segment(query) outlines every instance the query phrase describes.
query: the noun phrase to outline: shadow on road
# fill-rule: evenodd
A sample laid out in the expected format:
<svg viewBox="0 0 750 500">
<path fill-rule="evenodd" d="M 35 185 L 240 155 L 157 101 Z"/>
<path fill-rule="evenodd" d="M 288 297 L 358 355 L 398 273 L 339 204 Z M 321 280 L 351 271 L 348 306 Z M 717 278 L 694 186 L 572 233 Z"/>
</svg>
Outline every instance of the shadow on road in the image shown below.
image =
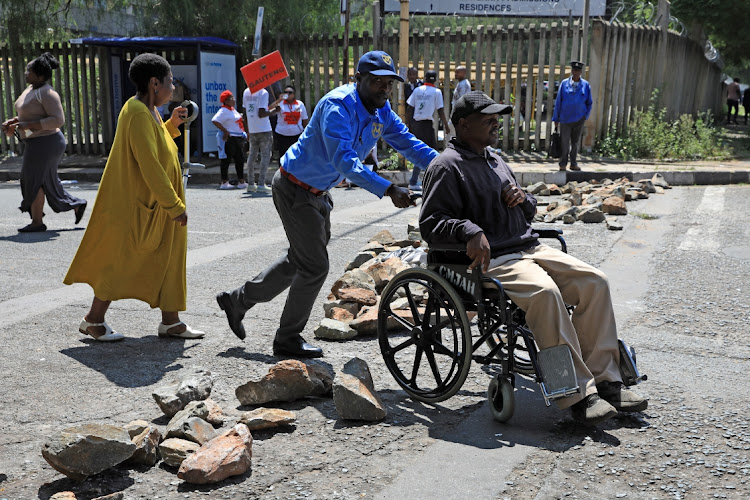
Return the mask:
<svg viewBox="0 0 750 500">
<path fill-rule="evenodd" d="M 81 482 L 66 478 L 59 479 L 51 482 L 42 484 L 38 490 L 38 498 L 41 500 L 48 500 L 56 493 L 66 491 L 70 491 L 74 493 L 77 500 L 89 500 L 121 492 L 123 492 L 135 484 L 134 480 L 130 475 L 129 471 L 122 466 L 118 466 L 106 470 Z"/>
<path fill-rule="evenodd" d="M 183 368 L 182 364 L 175 362 L 181 359 L 187 358 L 186 353 L 192 346 L 186 346 L 184 340 L 175 338 L 162 339 L 155 335 L 150 335 L 143 337 L 128 337 L 117 343 L 115 351 L 111 344 L 98 342 L 88 338 L 81 340 L 86 346 L 63 349 L 61 353 L 102 374 L 111 382 L 121 387 L 130 388 L 148 386 L 160 381 L 166 373 L 178 371 Z"/>
<path fill-rule="evenodd" d="M 86 229 L 83 227 L 75 227 L 77 228 L 59 229 L 54 229 L 36 233 L 18 233 L 7 236 L 0 236 L 0 241 L 8 241 L 18 243 L 35 243 L 54 240 L 60 236 L 60 233 L 82 231 Z"/>
</svg>

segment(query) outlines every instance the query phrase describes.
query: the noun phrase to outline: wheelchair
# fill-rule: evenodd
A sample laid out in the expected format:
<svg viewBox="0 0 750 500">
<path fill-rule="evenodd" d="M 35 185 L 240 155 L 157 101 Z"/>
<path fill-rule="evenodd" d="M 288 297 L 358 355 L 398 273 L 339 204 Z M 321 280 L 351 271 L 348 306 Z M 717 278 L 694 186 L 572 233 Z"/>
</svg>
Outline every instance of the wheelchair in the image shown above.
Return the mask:
<svg viewBox="0 0 750 500">
<path fill-rule="evenodd" d="M 579 393 L 572 357 L 568 345 L 561 345 L 539 350 L 526 323 L 524 311 L 511 301 L 497 279 L 482 275 L 479 269 L 469 270 L 465 245 L 433 245 L 429 248 L 426 268 L 411 268 L 396 275 L 382 291 L 378 313 L 378 341 L 385 364 L 397 383 L 412 399 L 428 403 L 444 401 L 457 393 L 467 378 L 472 360 L 481 364 L 499 366 L 499 371 L 491 380 L 487 393 L 493 418 L 500 422 L 507 422 L 513 415 L 515 408 L 515 375 L 527 377 L 538 383 L 547 406 L 554 400 Z M 638 371 L 634 350 L 620 340 L 620 371 L 626 386 L 634 385 L 647 378 Z M 534 229 L 540 238 L 557 239 L 563 252 L 567 252 L 567 246 L 560 229 Z"/>
</svg>

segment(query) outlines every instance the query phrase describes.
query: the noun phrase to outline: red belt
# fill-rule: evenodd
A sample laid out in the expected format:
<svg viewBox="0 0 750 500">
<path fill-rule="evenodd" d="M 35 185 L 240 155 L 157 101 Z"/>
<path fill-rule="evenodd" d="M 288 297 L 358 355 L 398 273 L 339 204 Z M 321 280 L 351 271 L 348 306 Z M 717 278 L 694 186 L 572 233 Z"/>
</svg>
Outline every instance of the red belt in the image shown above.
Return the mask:
<svg viewBox="0 0 750 500">
<path fill-rule="evenodd" d="M 290 181 L 295 184 L 317 196 L 321 196 L 327 192 L 320 190 L 305 183 L 286 171 L 283 167 L 280 167 L 280 171 L 282 176 L 286 178 Z"/>
</svg>

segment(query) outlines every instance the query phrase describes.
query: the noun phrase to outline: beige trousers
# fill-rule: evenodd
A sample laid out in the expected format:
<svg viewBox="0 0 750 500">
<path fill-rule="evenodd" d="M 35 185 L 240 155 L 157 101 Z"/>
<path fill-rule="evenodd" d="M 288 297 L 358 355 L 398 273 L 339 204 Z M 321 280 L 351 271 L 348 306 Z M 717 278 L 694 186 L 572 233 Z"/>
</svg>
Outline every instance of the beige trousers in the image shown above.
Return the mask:
<svg viewBox="0 0 750 500">
<path fill-rule="evenodd" d="M 491 260 L 488 275 L 498 278 L 508 295 L 526 314 L 526 320 L 540 349 L 565 344 L 570 348 L 581 393 L 557 400 L 557 406 L 563 409 L 596 392 L 595 384 L 604 381 L 621 381 L 619 370 L 619 356 L 616 325 L 607 278 L 601 271 L 563 252 L 545 245 L 539 245 L 526 251 L 505 255 Z M 565 304 L 574 305 L 575 309 L 571 319 L 565 308 Z"/>
</svg>

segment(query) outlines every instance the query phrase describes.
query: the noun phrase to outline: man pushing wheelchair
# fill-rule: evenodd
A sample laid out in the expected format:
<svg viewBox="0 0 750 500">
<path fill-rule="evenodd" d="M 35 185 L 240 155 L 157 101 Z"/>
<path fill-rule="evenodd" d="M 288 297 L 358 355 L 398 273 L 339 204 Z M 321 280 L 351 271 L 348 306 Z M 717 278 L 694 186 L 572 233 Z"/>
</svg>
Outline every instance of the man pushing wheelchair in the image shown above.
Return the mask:
<svg viewBox="0 0 750 500">
<path fill-rule="evenodd" d="M 521 189 L 508 165 L 488 147 L 497 143 L 500 115 L 510 112 L 511 106 L 498 104 L 482 92 L 474 91 L 465 95 L 456 103 L 451 118 L 456 134 L 446 149 L 432 161 L 425 175 L 423 200 L 420 216 L 420 232 L 429 244 L 465 243 L 472 268 L 480 268 L 484 275 L 499 279 L 507 296 L 526 313 L 526 321 L 540 350 L 566 344 L 572 355 L 579 393 L 555 400 L 560 408 L 571 408 L 574 419 L 589 424 L 601 423 L 620 412 L 638 412 L 647 409 L 648 400 L 628 388 L 622 382 L 617 331 L 607 278 L 601 271 L 565 253 L 540 243 L 530 223 L 536 212 L 536 200 Z M 574 307 L 572 315 L 567 311 L 566 304 Z"/>
</svg>

